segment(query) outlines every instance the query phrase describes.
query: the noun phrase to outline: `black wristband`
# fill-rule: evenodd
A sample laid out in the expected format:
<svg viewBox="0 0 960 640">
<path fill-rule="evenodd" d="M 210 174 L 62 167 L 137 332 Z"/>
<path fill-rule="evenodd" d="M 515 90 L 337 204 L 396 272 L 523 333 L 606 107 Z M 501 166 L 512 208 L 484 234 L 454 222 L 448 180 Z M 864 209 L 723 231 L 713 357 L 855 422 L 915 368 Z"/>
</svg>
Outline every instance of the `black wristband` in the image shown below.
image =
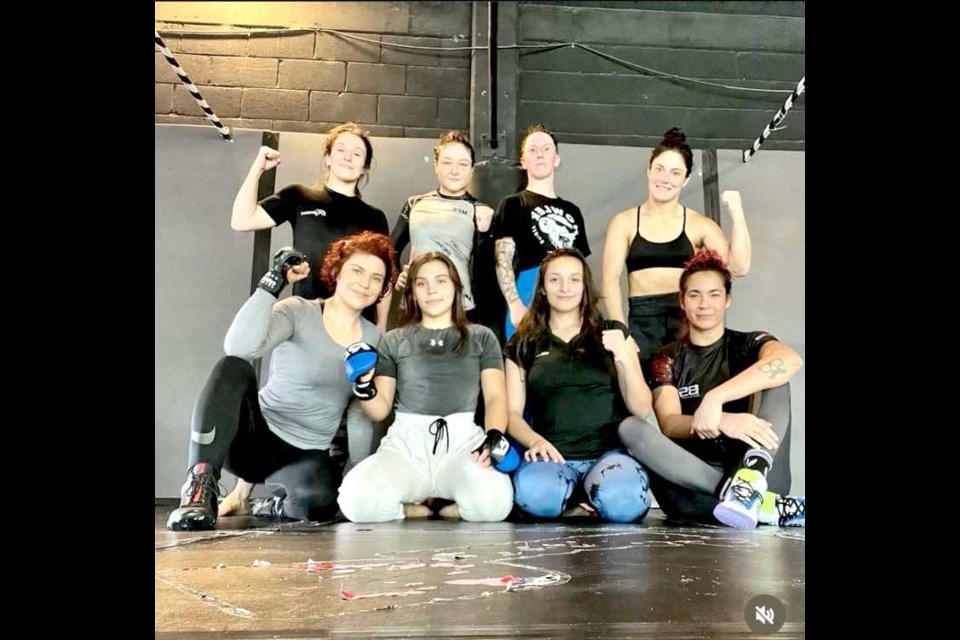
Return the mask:
<svg viewBox="0 0 960 640">
<path fill-rule="evenodd" d="M 362 401 L 366 401 L 371 400 L 377 396 L 377 390 L 372 379 L 366 382 L 360 382 L 358 381 L 353 383 L 352 388 L 354 395 Z"/>
</svg>

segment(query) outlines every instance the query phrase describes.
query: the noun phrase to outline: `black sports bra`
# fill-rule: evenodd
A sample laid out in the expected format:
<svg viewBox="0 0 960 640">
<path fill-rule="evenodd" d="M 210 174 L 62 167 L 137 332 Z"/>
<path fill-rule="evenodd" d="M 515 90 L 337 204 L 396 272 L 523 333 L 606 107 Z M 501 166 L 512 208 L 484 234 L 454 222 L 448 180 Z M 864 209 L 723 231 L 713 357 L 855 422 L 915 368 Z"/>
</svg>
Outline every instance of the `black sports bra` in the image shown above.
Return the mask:
<svg viewBox="0 0 960 640">
<path fill-rule="evenodd" d="M 640 206 L 637 210 L 637 232 L 630 246 L 626 261 L 628 273 L 655 267 L 664 267 L 683 268 L 685 262 L 694 255 L 694 247 L 685 233 L 686 217 L 686 207 L 683 208 L 683 227 L 677 237 L 667 242 L 652 242 L 642 237 L 639 230 Z"/>
</svg>

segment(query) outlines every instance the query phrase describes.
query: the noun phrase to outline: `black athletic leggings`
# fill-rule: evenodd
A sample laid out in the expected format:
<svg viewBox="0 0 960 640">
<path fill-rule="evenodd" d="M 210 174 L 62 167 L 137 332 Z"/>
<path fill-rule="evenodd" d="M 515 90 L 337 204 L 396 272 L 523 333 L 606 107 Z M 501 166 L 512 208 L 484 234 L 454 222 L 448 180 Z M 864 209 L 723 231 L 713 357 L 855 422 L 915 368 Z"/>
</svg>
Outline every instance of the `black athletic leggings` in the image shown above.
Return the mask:
<svg viewBox="0 0 960 640">
<path fill-rule="evenodd" d="M 325 520 L 335 513 L 339 477 L 334 468 L 327 450 L 303 450 L 286 443 L 270 430 L 260 410 L 256 377 L 253 367 L 245 360 L 232 356 L 227 356 L 218 361 L 204 387 L 194 409 L 191 428 L 190 468 L 199 462 L 207 462 L 215 468 L 218 476 L 222 467 L 250 483 L 263 483 L 274 495 L 284 497 L 283 514 L 290 518 L 308 520 Z"/>
<path fill-rule="evenodd" d="M 640 350 L 641 367 L 646 378 L 650 377 L 650 363 L 654 350 L 676 340 L 681 326 L 682 313 L 679 304 L 679 292 L 665 294 L 629 297 L 629 330 Z"/>
</svg>

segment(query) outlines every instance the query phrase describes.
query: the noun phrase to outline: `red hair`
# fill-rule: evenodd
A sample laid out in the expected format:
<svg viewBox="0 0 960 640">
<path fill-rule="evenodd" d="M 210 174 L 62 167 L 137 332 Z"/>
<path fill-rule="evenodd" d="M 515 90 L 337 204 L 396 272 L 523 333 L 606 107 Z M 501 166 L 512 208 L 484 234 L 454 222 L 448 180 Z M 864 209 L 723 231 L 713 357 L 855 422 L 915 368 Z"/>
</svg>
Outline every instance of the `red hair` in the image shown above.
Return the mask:
<svg viewBox="0 0 960 640">
<path fill-rule="evenodd" d="M 396 269 L 396 255 L 390 240 L 386 235 L 367 231 L 363 231 L 342 238 L 332 243 L 324 257 L 320 273 L 320 279 L 332 293 L 336 288 L 336 281 L 343 265 L 350 257 L 357 253 L 365 253 L 380 258 L 385 264 L 385 275 L 383 288 L 378 299 L 382 299 L 393 285 L 393 280 Z"/>
<path fill-rule="evenodd" d="M 731 291 L 732 279 L 732 275 L 730 271 L 723 260 L 717 252 L 709 249 L 701 249 L 684 264 L 684 269 L 680 277 L 680 281 L 679 285 L 681 294 L 685 293 L 687 281 L 692 274 L 699 272 L 710 271 L 715 272 L 720 275 L 724 283 L 725 290 L 728 296 Z"/>
</svg>

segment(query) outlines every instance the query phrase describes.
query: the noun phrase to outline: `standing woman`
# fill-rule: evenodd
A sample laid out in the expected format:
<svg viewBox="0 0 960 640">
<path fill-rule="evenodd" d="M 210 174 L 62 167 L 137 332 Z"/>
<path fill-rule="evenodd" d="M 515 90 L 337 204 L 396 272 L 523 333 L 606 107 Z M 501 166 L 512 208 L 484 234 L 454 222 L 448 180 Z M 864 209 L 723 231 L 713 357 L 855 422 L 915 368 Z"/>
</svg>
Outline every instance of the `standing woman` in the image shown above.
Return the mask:
<svg viewBox="0 0 960 640">
<path fill-rule="evenodd" d="M 693 153 L 680 129 L 672 127 L 653 151 L 647 168 L 648 198 L 640 205 L 615 214 L 608 226 L 603 254 L 602 293 L 608 318 L 624 322 L 620 279 L 625 265 L 628 271 L 629 331 L 638 345 L 645 373 L 649 375 L 649 363 L 654 350 L 677 339 L 682 317 L 679 305 L 679 278 L 685 262 L 700 248 L 715 250 L 728 265 L 734 276 L 745 276 L 750 268 L 751 244 L 739 192 L 723 191 L 721 200 L 732 220 L 731 239 L 729 245 L 718 225 L 709 218 L 678 203 L 682 189 L 688 184 L 693 166 Z"/>
<path fill-rule="evenodd" d="M 409 243 L 411 247 L 408 265 L 418 256 L 429 251 L 439 251 L 450 257 L 456 266 L 463 287 L 464 307 L 468 318 L 475 323 L 475 301 L 472 284 L 472 260 L 479 239 L 489 234 L 493 212 L 492 208 L 480 202 L 467 191 L 473 174 L 475 159 L 474 149 L 467 138 L 460 131 L 448 131 L 442 135 L 434 148 L 434 169 L 439 182 L 438 188 L 426 193 L 412 196 L 405 202 L 392 233 L 392 239 L 398 257 Z M 396 289 L 401 292 L 406 285 L 406 266 L 397 281 Z"/>
<path fill-rule="evenodd" d="M 373 148 L 367 133 L 351 122 L 333 128 L 327 134 L 322 161 L 323 185 L 292 184 L 257 203 L 256 199 L 260 175 L 281 163 L 280 151 L 265 146 L 261 148 L 235 198 L 232 211 L 231 226 L 236 231 L 255 231 L 269 229 L 288 221 L 292 228 L 293 246 L 306 254 L 312 275 L 294 285 L 293 294 L 307 299 L 328 298 L 332 292 L 319 276 L 323 259 L 331 243 L 342 237 L 366 230 L 389 235 L 389 228 L 384 212 L 362 201 L 359 189 L 360 179 L 368 179 L 373 156 Z M 390 302 L 388 294 L 376 308 L 376 314 L 372 308 L 364 317 L 376 321 L 381 331 L 385 331 Z"/>
<path fill-rule="evenodd" d="M 583 215 L 578 205 L 557 196 L 555 189 L 555 174 L 561 163 L 558 141 L 553 133 L 540 124 L 528 127 L 520 143 L 520 162 L 526 173 L 527 185 L 521 192 L 507 196 L 499 203 L 493 225 L 496 276 L 507 307 L 504 322 L 504 335 L 507 340 L 513 335 L 526 312 L 533 296 L 540 265 L 547 253 L 554 250 L 575 247 L 586 257 L 591 253 Z"/>
</svg>

